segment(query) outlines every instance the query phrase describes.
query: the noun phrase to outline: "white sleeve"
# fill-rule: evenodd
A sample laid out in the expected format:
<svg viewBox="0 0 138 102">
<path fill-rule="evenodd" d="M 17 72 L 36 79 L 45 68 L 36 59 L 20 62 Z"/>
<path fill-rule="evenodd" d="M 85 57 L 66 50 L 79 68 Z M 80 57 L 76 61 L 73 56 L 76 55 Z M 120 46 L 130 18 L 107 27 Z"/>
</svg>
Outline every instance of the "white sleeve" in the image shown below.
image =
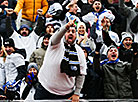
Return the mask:
<svg viewBox="0 0 138 102">
<path fill-rule="evenodd" d="M 92 25 L 94 21 L 95 17 L 91 12 L 87 14 L 82 17 L 82 20 L 86 23 L 90 23 Z"/>
<path fill-rule="evenodd" d="M 25 65 L 25 61 L 23 56 L 19 54 L 15 54 L 18 55 L 14 57 L 14 63 L 16 67 L 18 67 L 24 65 Z"/>
<path fill-rule="evenodd" d="M 4 67 L 0 62 L 0 88 L 2 89 L 6 79 L 5 75 L 5 71 Z"/>
</svg>

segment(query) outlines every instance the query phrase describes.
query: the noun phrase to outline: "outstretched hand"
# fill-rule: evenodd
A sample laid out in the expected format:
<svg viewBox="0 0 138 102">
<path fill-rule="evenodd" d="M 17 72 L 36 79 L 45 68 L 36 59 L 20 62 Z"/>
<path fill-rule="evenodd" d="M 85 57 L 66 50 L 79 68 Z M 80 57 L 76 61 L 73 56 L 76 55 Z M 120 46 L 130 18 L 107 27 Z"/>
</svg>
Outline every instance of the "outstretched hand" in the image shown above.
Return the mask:
<svg viewBox="0 0 138 102">
<path fill-rule="evenodd" d="M 66 24 L 66 28 L 67 30 L 71 27 L 75 27 L 76 26 L 75 23 L 76 19 L 70 21 Z"/>
<path fill-rule="evenodd" d="M 72 100 L 72 102 L 79 102 L 79 95 L 75 95 L 75 94 L 71 96 L 68 100 Z"/>
</svg>

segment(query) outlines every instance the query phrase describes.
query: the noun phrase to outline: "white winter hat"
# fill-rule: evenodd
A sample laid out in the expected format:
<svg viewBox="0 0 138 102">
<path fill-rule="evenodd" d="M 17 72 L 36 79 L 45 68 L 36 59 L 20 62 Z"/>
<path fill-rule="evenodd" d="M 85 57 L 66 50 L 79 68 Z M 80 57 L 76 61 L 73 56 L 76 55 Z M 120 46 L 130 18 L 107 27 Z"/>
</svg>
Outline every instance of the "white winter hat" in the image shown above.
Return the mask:
<svg viewBox="0 0 138 102">
<path fill-rule="evenodd" d="M 133 41 L 133 39 L 132 35 L 128 32 L 123 32 L 121 33 L 122 37 L 121 42 L 123 42 L 125 38 L 131 38 Z"/>
</svg>

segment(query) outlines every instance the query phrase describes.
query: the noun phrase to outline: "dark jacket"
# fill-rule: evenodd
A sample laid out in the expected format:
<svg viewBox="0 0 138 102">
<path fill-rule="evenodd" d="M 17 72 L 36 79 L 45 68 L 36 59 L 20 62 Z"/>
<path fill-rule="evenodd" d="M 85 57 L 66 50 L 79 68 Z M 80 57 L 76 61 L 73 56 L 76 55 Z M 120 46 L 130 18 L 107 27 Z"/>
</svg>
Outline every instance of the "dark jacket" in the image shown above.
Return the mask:
<svg viewBox="0 0 138 102">
<path fill-rule="evenodd" d="M 135 17 L 130 24 L 131 31 L 134 33 L 137 33 L 138 31 L 138 22 L 137 24 L 138 20 L 138 13 L 136 17 L 135 15 Z"/>
<path fill-rule="evenodd" d="M 94 61 L 93 65 L 94 65 L 93 67 L 98 74 L 103 77 L 104 89 L 104 98 L 116 99 L 121 98 L 121 99 L 128 98 L 133 98 L 132 95 L 132 90 L 130 84 L 130 78 L 129 74 L 131 70 L 131 64 L 127 62 L 118 61 L 117 63 L 106 63 L 101 66 L 100 65 L 99 55 L 96 54 L 94 57 Z M 135 63 L 132 63 L 132 67 L 133 65 Z"/>
<path fill-rule="evenodd" d="M 87 3 L 83 3 L 82 0 L 78 0 L 77 4 L 81 10 L 81 16 L 83 16 L 90 12 L 92 12 L 92 4 Z"/>
</svg>

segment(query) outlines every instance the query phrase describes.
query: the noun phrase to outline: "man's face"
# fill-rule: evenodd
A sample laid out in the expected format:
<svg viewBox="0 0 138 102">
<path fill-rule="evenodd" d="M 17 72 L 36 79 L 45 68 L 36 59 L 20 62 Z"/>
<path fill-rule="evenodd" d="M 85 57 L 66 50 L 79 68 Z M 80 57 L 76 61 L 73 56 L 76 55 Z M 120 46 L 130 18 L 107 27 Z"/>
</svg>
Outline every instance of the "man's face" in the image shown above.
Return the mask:
<svg viewBox="0 0 138 102">
<path fill-rule="evenodd" d="M 22 28 L 20 31 L 20 34 L 23 36 L 28 36 L 29 32 L 30 31 L 26 28 Z"/>
<path fill-rule="evenodd" d="M 123 44 L 126 49 L 130 49 L 132 44 L 132 39 L 128 37 L 129 38 L 125 38 L 123 41 Z"/>
<path fill-rule="evenodd" d="M 31 75 L 33 71 L 34 76 L 35 75 L 37 75 L 37 70 L 35 68 L 31 68 L 30 67 L 29 72 Z"/>
<path fill-rule="evenodd" d="M 6 45 L 5 50 L 9 56 L 12 52 L 14 52 L 15 51 L 13 47 L 9 46 L 7 46 Z"/>
<path fill-rule="evenodd" d="M 111 61 L 115 61 L 118 57 L 118 50 L 117 49 L 113 47 L 114 48 L 109 49 L 107 56 L 108 60 Z"/>
<path fill-rule="evenodd" d="M 66 32 L 65 37 L 66 42 L 69 44 L 73 44 L 76 38 L 76 32 L 75 27 L 70 27 L 70 29 Z"/>
<path fill-rule="evenodd" d="M 102 7 L 102 6 L 101 2 L 97 1 L 95 1 L 93 5 L 94 10 L 97 12 L 99 12 Z"/>
<path fill-rule="evenodd" d="M 78 27 L 78 34 L 85 34 L 85 29 L 83 25 L 80 25 L 79 29 Z"/>
<path fill-rule="evenodd" d="M 51 34 L 51 36 L 54 32 L 54 28 L 50 25 L 46 27 L 46 33 Z"/>
<path fill-rule="evenodd" d="M 43 44 L 47 47 L 49 43 L 49 39 L 47 38 L 46 37 L 43 41 Z"/>
<path fill-rule="evenodd" d="M 74 4 L 72 8 L 71 8 L 74 14 L 77 14 L 78 7 L 77 4 Z"/>
<path fill-rule="evenodd" d="M 0 4 L 3 5 L 4 5 L 8 7 L 8 0 L 3 0 L 5 1 Z"/>
<path fill-rule="evenodd" d="M 88 0 L 89 5 L 90 4 L 94 4 L 93 3 L 94 0 Z"/>
</svg>

